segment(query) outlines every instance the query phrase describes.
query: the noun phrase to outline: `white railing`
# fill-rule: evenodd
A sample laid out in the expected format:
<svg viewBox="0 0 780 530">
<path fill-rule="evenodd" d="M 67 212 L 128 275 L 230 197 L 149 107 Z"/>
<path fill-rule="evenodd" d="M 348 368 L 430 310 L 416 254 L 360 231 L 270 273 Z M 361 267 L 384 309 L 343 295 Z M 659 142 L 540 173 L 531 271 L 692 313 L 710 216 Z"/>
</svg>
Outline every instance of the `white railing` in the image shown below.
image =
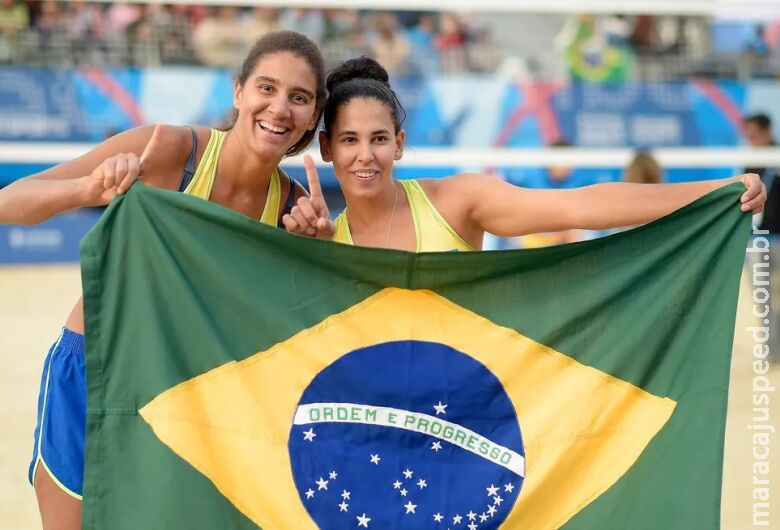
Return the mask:
<svg viewBox="0 0 780 530">
<path fill-rule="evenodd" d="M 543 167 L 553 165 L 563 165 L 575 167 L 624 167 L 636 151 L 626 148 L 463 148 L 459 147 L 443 148 L 419 148 L 407 146 L 401 164 L 410 167 Z M 663 167 L 670 168 L 741 167 L 763 167 L 780 166 L 780 148 L 751 149 L 747 148 L 680 148 L 657 148 L 651 152 Z M 75 158 L 87 152 L 94 144 L 78 143 L 0 142 L 0 163 L 35 164 L 53 164 Z M 284 160 L 283 165 L 294 167 L 303 167 L 302 155 Z M 310 153 L 318 163 L 324 166 L 317 151 L 312 149 Z"/>
</svg>

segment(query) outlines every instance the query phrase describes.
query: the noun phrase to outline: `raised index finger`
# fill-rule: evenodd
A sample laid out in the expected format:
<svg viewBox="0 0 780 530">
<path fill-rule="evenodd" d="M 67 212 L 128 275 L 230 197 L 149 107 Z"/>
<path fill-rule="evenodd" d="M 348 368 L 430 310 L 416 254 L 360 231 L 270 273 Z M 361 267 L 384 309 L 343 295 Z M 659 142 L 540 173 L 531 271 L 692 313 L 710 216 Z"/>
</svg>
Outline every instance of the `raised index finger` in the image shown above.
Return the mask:
<svg viewBox="0 0 780 530">
<path fill-rule="evenodd" d="M 157 124 L 154 129 L 151 137 L 144 149 L 141 155 L 140 160 L 141 164 L 144 164 L 157 149 L 160 143 L 160 138 L 162 133 L 163 125 L 161 124 Z"/>
<path fill-rule="evenodd" d="M 318 175 L 315 164 L 311 156 L 307 154 L 308 155 L 304 155 L 304 162 L 309 189 L 311 199 L 323 200 L 323 196 Z"/>
</svg>

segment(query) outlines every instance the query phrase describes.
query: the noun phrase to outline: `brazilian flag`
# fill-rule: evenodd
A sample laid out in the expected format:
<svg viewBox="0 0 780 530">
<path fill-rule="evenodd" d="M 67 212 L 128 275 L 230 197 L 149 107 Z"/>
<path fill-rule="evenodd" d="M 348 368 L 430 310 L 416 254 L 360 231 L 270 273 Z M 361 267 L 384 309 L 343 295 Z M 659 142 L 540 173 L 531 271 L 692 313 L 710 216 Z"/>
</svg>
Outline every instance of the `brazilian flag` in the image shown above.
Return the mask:
<svg viewBox="0 0 780 530">
<path fill-rule="evenodd" d="M 751 216 L 739 212 L 740 185 L 727 186 L 654 223 L 594 241 L 527 251 L 419 254 L 351 247 L 293 236 L 206 201 L 137 184 L 111 206 L 81 246 L 87 335 L 88 415 L 83 527 L 96 530 L 181 529 L 450 529 L 685 530 L 718 528 L 729 368 L 739 281 Z"/>
</svg>

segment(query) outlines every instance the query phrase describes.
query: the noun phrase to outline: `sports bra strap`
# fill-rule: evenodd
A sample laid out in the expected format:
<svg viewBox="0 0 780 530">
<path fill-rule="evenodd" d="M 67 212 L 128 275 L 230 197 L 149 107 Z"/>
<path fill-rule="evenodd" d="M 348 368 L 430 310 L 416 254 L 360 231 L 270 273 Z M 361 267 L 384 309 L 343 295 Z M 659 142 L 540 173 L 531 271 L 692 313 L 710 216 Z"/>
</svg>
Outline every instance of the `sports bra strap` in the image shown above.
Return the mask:
<svg viewBox="0 0 780 530">
<path fill-rule="evenodd" d="M 289 181 L 289 191 L 277 225 L 278 227 L 283 229 L 285 228 L 283 222 L 280 220 L 285 216 L 283 215 L 289 214 L 291 210 L 295 203 L 296 187 L 296 182 L 290 175 L 280 169 L 279 170 L 286 175 Z"/>
<path fill-rule="evenodd" d="M 195 161 L 198 148 L 198 137 L 197 133 L 193 127 L 189 127 L 192 135 L 192 149 L 182 175 L 178 189 L 179 192 L 183 192 L 187 188 L 193 177 L 196 169 L 195 166 Z"/>
</svg>

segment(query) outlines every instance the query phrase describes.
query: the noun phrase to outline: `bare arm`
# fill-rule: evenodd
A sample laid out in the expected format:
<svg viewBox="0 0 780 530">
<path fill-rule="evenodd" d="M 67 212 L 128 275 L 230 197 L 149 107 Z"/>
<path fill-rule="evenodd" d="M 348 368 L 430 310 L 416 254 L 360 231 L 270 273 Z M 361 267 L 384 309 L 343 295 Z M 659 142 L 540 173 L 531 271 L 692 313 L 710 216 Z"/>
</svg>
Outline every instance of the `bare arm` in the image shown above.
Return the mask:
<svg viewBox="0 0 780 530">
<path fill-rule="evenodd" d="M 447 195 L 461 201 L 461 210 L 465 211 L 472 226 L 502 236 L 515 236 L 533 233 L 577 229 L 604 229 L 640 225 L 668 214 L 720 187 L 736 182 L 743 182 L 747 188 L 741 199 L 743 211 L 760 212 L 766 199 L 765 188 L 756 175 L 749 174 L 729 179 L 673 184 L 640 184 L 610 183 L 565 190 L 531 189 L 517 187 L 498 179 L 482 175 L 464 174 L 452 178 Z"/>
<path fill-rule="evenodd" d="M 160 187 L 170 187 L 173 180 L 169 169 L 182 164 L 180 153 L 183 146 L 178 128 L 159 127 L 155 133 L 155 126 L 144 126 L 122 133 L 103 142 L 84 155 L 39 173 L 20 179 L 0 191 L 0 223 L 26 225 L 37 224 L 55 215 L 83 207 L 104 205 L 109 203 L 117 193 L 122 193 L 136 177 L 144 177 L 150 184 Z M 153 135 L 157 141 L 152 142 Z"/>
</svg>

